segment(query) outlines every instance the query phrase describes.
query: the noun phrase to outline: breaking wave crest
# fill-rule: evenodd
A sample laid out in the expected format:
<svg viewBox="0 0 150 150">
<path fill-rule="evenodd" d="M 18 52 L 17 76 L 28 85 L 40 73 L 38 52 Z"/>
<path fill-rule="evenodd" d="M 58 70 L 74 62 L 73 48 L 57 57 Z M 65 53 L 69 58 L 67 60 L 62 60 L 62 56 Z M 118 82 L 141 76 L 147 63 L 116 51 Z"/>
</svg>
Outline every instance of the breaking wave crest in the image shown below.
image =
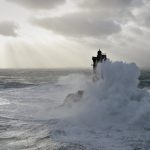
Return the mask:
<svg viewBox="0 0 150 150">
<path fill-rule="evenodd" d="M 136 64 L 132 63 L 128 64 L 123 62 L 117 62 L 105 61 L 107 62 L 100 63 L 97 67 L 97 75 L 98 80 L 94 82 L 88 83 L 85 89 L 83 89 L 84 93 L 81 99 L 76 102 L 76 101 L 71 100 L 73 104 L 72 105 L 71 109 L 66 110 L 70 114 L 76 116 L 78 121 L 88 125 L 90 125 L 98 127 L 103 126 L 101 127 L 106 127 L 114 125 L 136 125 L 140 127 L 148 127 L 150 123 L 150 95 L 146 89 L 142 89 L 138 88 L 140 72 Z M 74 96 L 77 94 L 76 92 Z"/>
</svg>

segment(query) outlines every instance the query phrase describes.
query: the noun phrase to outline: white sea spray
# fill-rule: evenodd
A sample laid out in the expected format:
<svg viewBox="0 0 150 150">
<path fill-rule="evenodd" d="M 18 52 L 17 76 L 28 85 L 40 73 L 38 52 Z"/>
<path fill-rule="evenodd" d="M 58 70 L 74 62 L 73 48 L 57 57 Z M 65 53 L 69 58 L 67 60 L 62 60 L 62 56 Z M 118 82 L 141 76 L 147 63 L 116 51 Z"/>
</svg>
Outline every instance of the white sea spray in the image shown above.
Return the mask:
<svg viewBox="0 0 150 150">
<path fill-rule="evenodd" d="M 143 127 L 150 123 L 150 118 L 148 117 L 150 113 L 150 94 L 144 89 L 139 89 L 138 87 L 140 72 L 136 64 L 132 63 L 116 62 L 112 62 L 108 60 L 108 61 L 102 63 L 97 66 L 97 76 L 98 80 L 94 82 L 88 82 L 83 90 L 84 94 L 79 103 L 75 103 L 72 101 L 73 105 L 71 108 L 65 108 L 65 114 L 69 114 L 69 116 L 75 116 L 78 122 L 97 127 L 107 127 L 111 126 L 115 124 L 116 126 L 136 124 Z M 82 80 L 78 83 L 82 84 L 84 81 Z"/>
</svg>

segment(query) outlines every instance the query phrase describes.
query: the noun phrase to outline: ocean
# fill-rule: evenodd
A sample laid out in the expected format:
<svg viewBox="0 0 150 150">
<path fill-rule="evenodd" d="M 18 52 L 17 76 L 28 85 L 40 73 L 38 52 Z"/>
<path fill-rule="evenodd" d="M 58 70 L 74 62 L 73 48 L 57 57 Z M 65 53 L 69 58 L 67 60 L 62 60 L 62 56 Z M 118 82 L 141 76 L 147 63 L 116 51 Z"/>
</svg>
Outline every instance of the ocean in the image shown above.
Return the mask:
<svg viewBox="0 0 150 150">
<path fill-rule="evenodd" d="M 139 71 L 135 64 L 128 64 L 120 62 L 107 62 L 98 66 L 96 80 L 94 78 L 92 69 L 21 69 L 17 70 L 13 69 L 1 69 L 0 72 L 0 150 L 150 150 L 150 77 L 150 71 Z"/>
</svg>

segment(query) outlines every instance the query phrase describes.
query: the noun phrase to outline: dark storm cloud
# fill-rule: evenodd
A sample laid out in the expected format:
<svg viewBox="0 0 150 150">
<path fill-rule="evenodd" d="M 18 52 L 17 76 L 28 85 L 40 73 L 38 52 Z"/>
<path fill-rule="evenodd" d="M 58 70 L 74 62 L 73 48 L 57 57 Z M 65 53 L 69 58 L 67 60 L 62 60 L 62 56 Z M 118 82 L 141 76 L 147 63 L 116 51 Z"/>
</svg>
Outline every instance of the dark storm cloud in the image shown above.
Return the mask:
<svg viewBox="0 0 150 150">
<path fill-rule="evenodd" d="M 140 26 L 143 26 L 148 28 L 149 30 L 150 22 L 150 12 L 149 14 L 150 10 L 149 12 L 150 8 L 150 1 L 148 1 L 144 4 L 146 5 L 140 10 L 139 11 L 137 15 L 135 15 L 135 20 L 134 20 L 136 23 L 137 24 Z"/>
<path fill-rule="evenodd" d="M 83 37 L 90 36 L 94 37 L 103 36 L 107 36 L 115 33 L 119 33 L 121 30 L 121 24 L 126 24 L 133 17 L 132 12 L 132 8 L 142 6 L 144 1 L 140 0 L 78 0 L 74 3 L 78 2 L 78 6 L 81 8 L 79 12 L 69 14 L 59 17 L 50 18 L 36 19 L 33 20 L 33 23 L 39 26 L 57 33 L 59 34 L 66 35 L 74 37 L 82 36 Z M 84 8 L 88 9 L 88 11 L 84 9 Z"/>
<path fill-rule="evenodd" d="M 112 9 L 116 8 L 119 9 L 130 7 L 139 6 L 143 4 L 142 1 L 143 0 L 78 0 L 80 6 L 92 8 L 94 7 L 95 8 L 104 8 L 108 7 Z"/>
<path fill-rule="evenodd" d="M 112 20 L 116 20 L 121 23 L 126 24 L 129 20 L 133 19 L 134 16 L 132 12 L 134 8 L 139 8 L 143 6 L 144 4 L 143 0 L 78 0 L 77 5 L 83 10 L 87 10 L 92 13 L 96 11 L 102 14 L 103 16 L 111 18 Z"/>
<path fill-rule="evenodd" d="M 55 7 L 58 5 L 60 5 L 66 2 L 64 1 L 66 0 L 8 0 L 6 1 L 16 3 L 24 7 L 34 9 L 47 9 Z"/>
<path fill-rule="evenodd" d="M 0 22 L 0 35 L 9 36 L 17 36 L 16 32 L 15 31 L 18 27 L 17 26 L 14 22 L 8 21 L 3 21 L 5 22 Z"/>
<path fill-rule="evenodd" d="M 121 28 L 119 24 L 110 19 L 100 19 L 96 17 L 91 18 L 91 16 L 86 15 L 82 13 L 74 13 L 72 14 L 71 14 L 60 17 L 51 18 L 37 19 L 32 20 L 33 23 L 42 27 L 53 31 L 58 33 L 59 34 L 71 36 L 75 37 L 82 36 L 100 36 L 109 35 L 120 32 L 121 30 Z"/>
</svg>

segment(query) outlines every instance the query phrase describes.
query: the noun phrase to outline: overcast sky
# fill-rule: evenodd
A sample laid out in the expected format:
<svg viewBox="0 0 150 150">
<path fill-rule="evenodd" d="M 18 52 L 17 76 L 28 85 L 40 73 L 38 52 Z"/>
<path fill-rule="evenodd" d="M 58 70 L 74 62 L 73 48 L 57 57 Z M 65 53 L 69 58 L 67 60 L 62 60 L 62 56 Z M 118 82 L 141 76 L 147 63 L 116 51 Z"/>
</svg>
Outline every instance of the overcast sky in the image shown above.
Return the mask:
<svg viewBox="0 0 150 150">
<path fill-rule="evenodd" d="M 100 47 L 103 53 L 106 53 L 109 58 L 114 61 L 116 60 L 128 62 L 134 62 L 142 68 L 150 69 L 150 41 L 149 43 L 150 35 L 150 0 L 0 0 L 0 68 L 45 68 L 80 67 L 84 68 L 91 67 L 92 62 L 91 57 L 95 55 Z"/>
</svg>

